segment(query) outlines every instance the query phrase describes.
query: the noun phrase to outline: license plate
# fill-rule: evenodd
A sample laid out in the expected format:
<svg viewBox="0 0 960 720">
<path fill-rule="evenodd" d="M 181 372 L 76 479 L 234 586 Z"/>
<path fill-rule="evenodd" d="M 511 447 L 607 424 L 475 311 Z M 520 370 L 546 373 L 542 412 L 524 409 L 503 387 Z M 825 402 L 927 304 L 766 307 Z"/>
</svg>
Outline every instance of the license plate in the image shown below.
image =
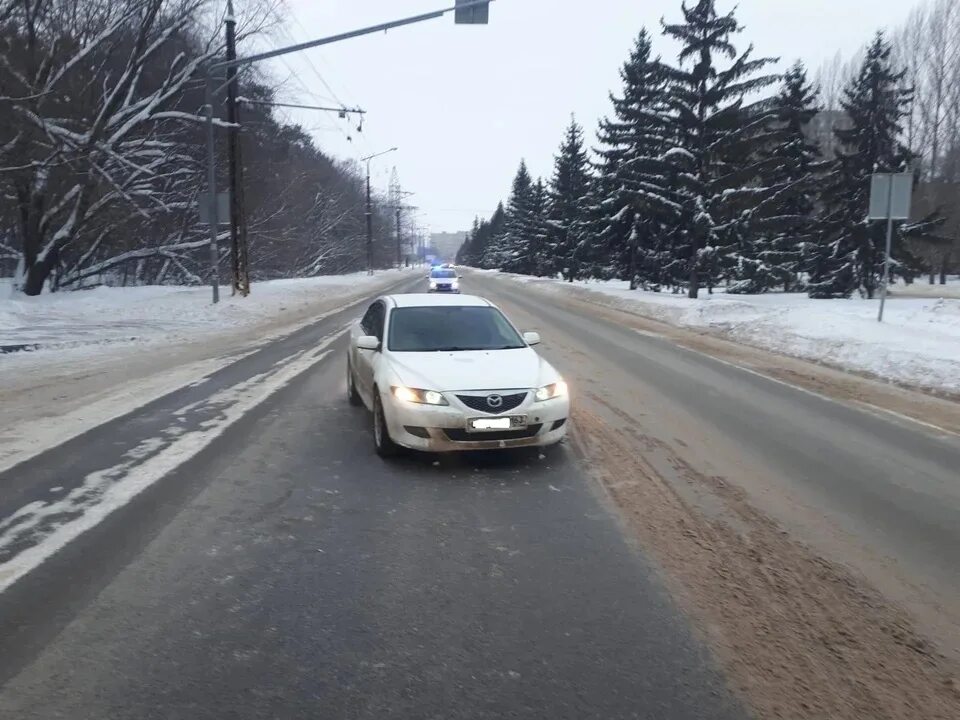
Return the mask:
<svg viewBox="0 0 960 720">
<path fill-rule="evenodd" d="M 468 424 L 468 428 L 473 431 L 489 431 L 519 429 L 526 426 L 526 416 L 511 416 L 513 417 L 489 418 L 483 418 L 471 419 Z"/>
</svg>

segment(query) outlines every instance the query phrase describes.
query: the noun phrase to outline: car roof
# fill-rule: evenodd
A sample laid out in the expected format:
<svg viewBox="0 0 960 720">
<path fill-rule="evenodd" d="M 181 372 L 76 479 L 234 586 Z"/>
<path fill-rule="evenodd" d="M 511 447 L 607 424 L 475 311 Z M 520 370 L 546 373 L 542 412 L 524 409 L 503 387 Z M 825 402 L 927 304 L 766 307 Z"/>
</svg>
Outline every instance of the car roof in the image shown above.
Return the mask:
<svg viewBox="0 0 960 720">
<path fill-rule="evenodd" d="M 492 305 L 488 301 L 481 297 L 469 295 L 453 295 L 418 293 L 411 293 L 385 296 L 392 301 L 395 307 L 418 307 L 441 306 L 470 306 L 475 307 Z"/>
</svg>

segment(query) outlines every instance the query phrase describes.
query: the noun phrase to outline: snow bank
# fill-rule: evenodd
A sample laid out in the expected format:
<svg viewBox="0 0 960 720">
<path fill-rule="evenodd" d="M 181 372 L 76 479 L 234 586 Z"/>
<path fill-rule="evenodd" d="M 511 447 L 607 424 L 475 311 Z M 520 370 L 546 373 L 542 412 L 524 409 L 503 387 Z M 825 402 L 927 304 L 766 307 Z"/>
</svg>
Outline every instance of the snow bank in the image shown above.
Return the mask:
<svg viewBox="0 0 960 720">
<path fill-rule="evenodd" d="M 221 303 L 213 306 L 209 287 L 148 286 L 144 287 L 101 287 L 90 290 L 46 294 L 31 298 L 12 293 L 9 287 L 0 287 L 0 346 L 38 346 L 32 355 L 78 347 L 119 343 L 175 343 L 207 334 L 270 322 L 280 325 L 304 317 L 317 302 L 342 297 L 346 300 L 364 292 L 373 292 L 423 270 L 385 271 L 369 276 L 365 273 L 255 283 L 249 298 L 231 297 L 229 288 L 221 288 Z"/>
<path fill-rule="evenodd" d="M 886 306 L 885 323 L 877 323 L 878 300 L 809 300 L 805 295 L 775 293 L 757 296 L 729 295 L 722 292 L 692 300 L 680 295 L 629 290 L 627 283 L 619 281 L 564 283 L 560 281 L 508 276 L 542 292 L 570 293 L 587 300 L 684 327 L 712 330 L 749 345 L 858 372 L 864 372 L 887 380 L 954 394 L 960 393 L 960 282 L 941 288 L 943 297 L 905 297 L 912 292 L 937 294 L 933 286 L 896 287 Z"/>
</svg>

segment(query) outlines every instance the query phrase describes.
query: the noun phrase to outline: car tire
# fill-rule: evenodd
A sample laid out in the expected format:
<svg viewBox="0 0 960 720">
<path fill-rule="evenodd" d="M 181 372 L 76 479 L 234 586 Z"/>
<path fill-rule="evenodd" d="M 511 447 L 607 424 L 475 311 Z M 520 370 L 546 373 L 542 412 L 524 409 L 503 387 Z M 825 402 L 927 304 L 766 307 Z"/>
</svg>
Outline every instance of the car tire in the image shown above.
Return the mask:
<svg viewBox="0 0 960 720">
<path fill-rule="evenodd" d="M 362 399 L 357 391 L 351 367 L 348 360 L 347 367 L 347 391 L 349 404 L 357 407 L 362 405 Z"/>
<path fill-rule="evenodd" d="M 381 458 L 388 458 L 396 456 L 399 452 L 400 448 L 391 438 L 386 423 L 382 405 L 378 390 L 374 387 L 373 414 L 373 430 L 375 451 Z"/>
</svg>

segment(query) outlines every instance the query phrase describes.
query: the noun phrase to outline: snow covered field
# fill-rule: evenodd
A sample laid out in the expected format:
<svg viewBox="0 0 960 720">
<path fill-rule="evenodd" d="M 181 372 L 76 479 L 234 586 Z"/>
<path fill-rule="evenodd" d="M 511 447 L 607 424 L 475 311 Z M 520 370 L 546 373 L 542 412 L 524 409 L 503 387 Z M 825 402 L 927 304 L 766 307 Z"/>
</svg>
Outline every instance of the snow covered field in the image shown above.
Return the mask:
<svg viewBox="0 0 960 720">
<path fill-rule="evenodd" d="M 680 326 L 717 332 L 742 343 L 773 351 L 940 392 L 960 393 L 960 282 L 955 281 L 945 287 L 920 284 L 896 287 L 886 307 L 884 324 L 877 323 L 878 299 L 810 300 L 804 294 L 728 295 L 722 292 L 692 300 L 680 295 L 629 290 L 627 282 L 615 281 L 566 283 L 562 281 L 503 275 L 545 293 L 571 293 L 580 298 Z"/>
<path fill-rule="evenodd" d="M 256 283 L 249 298 L 231 297 L 229 288 L 221 288 L 221 303 L 212 305 L 210 287 L 151 286 L 118 288 L 104 287 L 82 291 L 47 294 L 31 298 L 13 293 L 8 279 L 0 279 L 0 347 L 22 345 L 39 347 L 28 358 L 36 362 L 53 350 L 61 360 L 65 354 L 91 352 L 90 345 L 176 343 L 212 333 L 221 333 L 269 321 L 281 325 L 298 317 L 319 301 L 353 296 L 368 289 L 372 290 L 405 276 L 397 271 L 384 271 L 371 276 L 364 273 Z"/>
</svg>

